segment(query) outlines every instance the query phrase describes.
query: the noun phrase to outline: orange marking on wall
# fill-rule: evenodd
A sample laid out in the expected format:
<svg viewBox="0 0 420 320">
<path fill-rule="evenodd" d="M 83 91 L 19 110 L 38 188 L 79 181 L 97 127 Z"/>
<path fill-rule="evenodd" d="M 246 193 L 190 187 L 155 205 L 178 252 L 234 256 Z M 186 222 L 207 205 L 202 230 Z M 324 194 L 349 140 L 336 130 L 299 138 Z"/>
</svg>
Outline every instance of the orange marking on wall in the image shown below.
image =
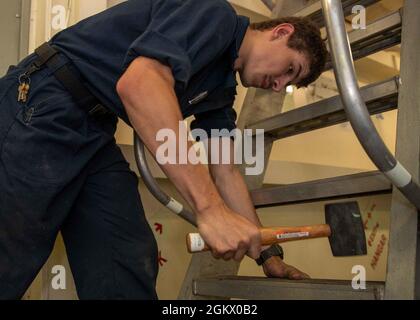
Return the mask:
<svg viewBox="0 0 420 320">
<path fill-rule="evenodd" d="M 378 245 L 373 258 L 372 257 L 371 266 L 374 270 L 375 269 L 382 255 L 384 249 L 387 243 L 387 238 L 383 233 L 381 236 L 381 239 Z"/>
</svg>

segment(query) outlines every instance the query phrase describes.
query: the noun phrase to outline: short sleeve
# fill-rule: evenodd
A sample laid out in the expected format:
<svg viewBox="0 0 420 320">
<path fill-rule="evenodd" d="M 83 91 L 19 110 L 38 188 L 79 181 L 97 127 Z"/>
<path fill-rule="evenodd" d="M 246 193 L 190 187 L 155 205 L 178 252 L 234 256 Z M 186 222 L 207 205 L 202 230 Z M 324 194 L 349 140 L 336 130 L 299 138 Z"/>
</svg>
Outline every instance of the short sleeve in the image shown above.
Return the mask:
<svg viewBox="0 0 420 320">
<path fill-rule="evenodd" d="M 231 136 L 232 131 L 237 128 L 236 127 L 237 114 L 232 105 L 227 106 L 219 109 L 212 110 L 194 115 L 195 119 L 191 124 L 191 130 L 199 129 L 204 130 L 208 138 Z M 198 136 L 194 136 L 195 140 L 200 140 Z"/>
<path fill-rule="evenodd" d="M 188 82 L 193 75 L 223 53 L 233 41 L 238 19 L 236 13 L 227 1 L 221 0 L 157 0 L 153 5 L 151 21 L 144 33 L 131 44 L 124 63 L 124 69 L 137 57 L 142 56 L 155 59 L 171 67 L 174 78 L 184 89 L 188 84 Z"/>
</svg>

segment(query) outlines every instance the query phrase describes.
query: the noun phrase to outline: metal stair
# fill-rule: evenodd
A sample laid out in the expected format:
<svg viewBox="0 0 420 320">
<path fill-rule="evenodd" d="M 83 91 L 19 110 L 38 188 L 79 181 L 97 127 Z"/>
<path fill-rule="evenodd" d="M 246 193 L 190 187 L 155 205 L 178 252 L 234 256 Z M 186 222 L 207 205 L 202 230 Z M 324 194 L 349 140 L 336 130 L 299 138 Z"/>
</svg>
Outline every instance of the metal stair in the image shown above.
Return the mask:
<svg viewBox="0 0 420 320">
<path fill-rule="evenodd" d="M 367 56 L 386 49 L 401 43 L 402 21 L 402 10 L 401 10 L 379 19 L 372 23 L 366 26 L 366 29 L 354 30 L 349 33 L 349 39 L 352 50 L 354 60 L 357 60 Z M 332 64 L 330 60 L 326 66 L 326 70 L 332 69 Z"/>
<path fill-rule="evenodd" d="M 316 280 L 296 281 L 261 278 L 236 277 L 239 265 L 232 263 L 216 262 L 208 255 L 201 254 L 193 257 L 179 299 L 215 299 L 228 298 L 251 299 L 353 299 L 357 300 L 370 299 L 413 299 L 420 296 L 420 278 L 415 276 L 420 266 L 418 262 L 420 251 L 417 241 L 418 212 L 390 182 L 379 172 L 371 172 L 336 178 L 262 189 L 263 175 L 253 180 L 249 177 L 245 178 L 252 193 L 254 204 L 259 208 L 264 207 L 360 196 L 393 193 L 392 202 L 388 268 L 386 283 L 378 282 L 367 283 L 367 290 L 353 290 L 349 281 Z M 362 94 L 371 115 L 399 108 L 397 156 L 414 175 L 415 179 L 419 178 L 420 135 L 418 123 L 420 110 L 418 84 L 420 45 L 418 38 L 420 7 L 418 0 L 405 0 L 404 9 L 404 20 L 400 11 L 384 17 L 369 25 L 367 29 L 354 31 L 349 35 L 354 58 L 359 59 L 402 42 L 402 80 L 395 78 L 363 88 Z M 333 97 L 289 112 L 273 115 L 273 111 L 282 100 L 282 96 L 273 94 L 270 96 L 259 90 L 250 89 L 248 93 L 239 122 L 239 128 L 265 129 L 266 137 L 266 162 L 268 159 L 273 141 L 340 123 L 347 121 L 340 97 Z M 309 16 L 321 27 L 325 26 L 320 1 L 294 0 L 278 0 L 273 11 L 273 17 L 284 15 Z M 370 6 L 379 0 L 358 1 L 354 0 L 342 0 L 343 8 L 346 15 L 350 14 L 354 5 Z M 261 120 L 256 122 L 251 110 L 259 105 L 258 111 L 253 111 Z"/>
<path fill-rule="evenodd" d="M 194 281 L 193 290 L 195 295 L 212 296 L 222 298 L 251 299 L 254 300 L 379 300 L 383 299 L 385 287 L 383 282 L 366 282 L 366 290 L 352 290 L 351 281 L 325 280 L 308 280 L 298 281 L 252 277 L 245 277 L 219 276 L 221 277 L 203 278 Z"/>
<path fill-rule="evenodd" d="M 264 129 L 266 135 L 276 140 L 285 138 L 334 125 L 348 121 L 342 103 L 340 96 L 336 96 L 288 112 L 279 114 L 268 119 L 247 125 L 247 129 Z M 362 89 L 362 95 L 367 104 L 369 112 L 372 115 L 389 111 L 397 108 L 398 102 L 399 78 L 397 77 L 387 81 L 367 86 Z"/>
<path fill-rule="evenodd" d="M 320 1 L 309 1 L 309 6 L 304 0 L 300 5 L 291 12 L 290 13 L 295 16 L 302 17 L 308 17 L 321 28 L 325 26 L 324 17 L 323 18 L 322 6 Z M 376 3 L 381 0 L 341 0 L 345 16 L 349 16 L 352 12 L 352 8 L 357 5 L 361 5 L 367 7 Z"/>
<path fill-rule="evenodd" d="M 384 176 L 381 172 L 369 172 L 314 181 L 307 182 L 262 189 L 251 191 L 253 202 L 256 208 L 275 207 L 285 205 L 298 204 L 310 202 L 342 199 L 347 199 L 356 197 L 369 196 L 381 194 L 388 194 L 392 193 L 392 184 Z"/>
</svg>

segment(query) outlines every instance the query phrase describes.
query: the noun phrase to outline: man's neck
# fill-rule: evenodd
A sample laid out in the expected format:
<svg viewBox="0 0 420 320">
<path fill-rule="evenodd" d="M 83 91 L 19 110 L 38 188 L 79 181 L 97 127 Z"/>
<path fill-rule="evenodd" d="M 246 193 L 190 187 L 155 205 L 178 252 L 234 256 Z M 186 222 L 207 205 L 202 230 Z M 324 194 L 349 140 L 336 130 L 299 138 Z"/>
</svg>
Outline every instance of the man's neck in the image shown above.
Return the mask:
<svg viewBox="0 0 420 320">
<path fill-rule="evenodd" d="M 247 60 L 249 55 L 251 51 L 252 45 L 255 39 L 257 31 L 253 30 L 249 27 L 248 27 L 243 40 L 241 46 L 239 50 L 238 57 L 235 61 L 234 66 L 234 71 L 238 71 L 242 70 L 246 60 Z"/>
</svg>

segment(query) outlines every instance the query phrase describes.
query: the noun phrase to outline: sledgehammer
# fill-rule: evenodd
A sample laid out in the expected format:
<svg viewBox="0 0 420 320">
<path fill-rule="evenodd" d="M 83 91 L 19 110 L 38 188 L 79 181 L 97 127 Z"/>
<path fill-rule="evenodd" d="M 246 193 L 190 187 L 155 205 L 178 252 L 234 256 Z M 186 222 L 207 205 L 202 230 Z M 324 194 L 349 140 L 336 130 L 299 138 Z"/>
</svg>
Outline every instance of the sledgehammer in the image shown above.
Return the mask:
<svg viewBox="0 0 420 320">
<path fill-rule="evenodd" d="M 325 212 L 326 224 L 297 227 L 284 227 L 264 228 L 260 229 L 263 246 L 292 241 L 328 237 L 333 256 L 337 257 L 367 255 L 365 232 L 363 222 L 359 207 L 357 202 L 348 202 L 350 203 L 330 204 L 325 206 Z M 210 250 L 200 235 L 196 233 L 187 234 L 187 248 L 190 253 L 196 253 Z"/>
</svg>

